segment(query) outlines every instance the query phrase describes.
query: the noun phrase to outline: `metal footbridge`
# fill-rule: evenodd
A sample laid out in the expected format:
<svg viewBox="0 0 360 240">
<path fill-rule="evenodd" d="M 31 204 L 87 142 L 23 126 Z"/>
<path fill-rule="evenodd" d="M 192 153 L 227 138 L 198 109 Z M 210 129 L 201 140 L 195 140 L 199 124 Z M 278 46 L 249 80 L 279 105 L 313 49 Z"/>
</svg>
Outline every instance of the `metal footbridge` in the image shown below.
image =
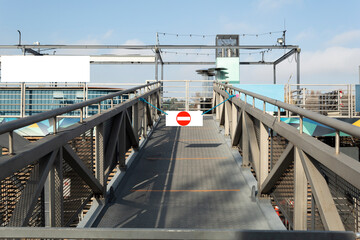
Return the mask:
<svg viewBox="0 0 360 240">
<path fill-rule="evenodd" d="M 209 114 L 205 115 L 203 127 L 166 127 L 163 114 L 151 105 L 161 108 L 162 81 L 151 83 L 2 124 L 0 126 L 0 144 L 3 150 L 0 159 L 0 239 L 12 238 L 37 239 L 294 239 L 355 239 L 360 228 L 360 181 L 360 163 L 340 151 L 340 133 L 345 133 L 354 138 L 360 138 L 360 131 L 358 127 L 286 103 L 214 81 L 213 89 L 212 106 L 220 105 Z M 306 117 L 336 130 L 333 147 L 303 132 L 303 121 Z M 16 130 L 48 119 L 54 123 L 52 133 L 36 141 L 27 139 L 17 134 Z M 69 113 L 79 116 L 78 122 L 66 128 L 59 127 L 58 118 Z M 284 113 L 299 117 L 299 129 L 280 120 Z M 85 118 L 86 108 L 96 105 L 97 113 Z M 270 113 L 266 111 L 266 105 L 276 106 L 277 111 Z M 226 101 L 229 93 L 237 96 Z M 119 96 L 126 96 L 123 101 L 117 101 Z M 145 98 L 150 105 L 140 100 Z"/>
</svg>

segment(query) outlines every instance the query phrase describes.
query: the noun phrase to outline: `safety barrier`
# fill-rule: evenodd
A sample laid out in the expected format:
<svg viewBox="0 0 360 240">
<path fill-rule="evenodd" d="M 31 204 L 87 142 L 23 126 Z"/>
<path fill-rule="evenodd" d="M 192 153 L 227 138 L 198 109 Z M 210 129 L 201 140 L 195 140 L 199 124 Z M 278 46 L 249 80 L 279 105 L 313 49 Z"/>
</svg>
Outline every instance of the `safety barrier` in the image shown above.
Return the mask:
<svg viewBox="0 0 360 240">
<path fill-rule="evenodd" d="M 243 167 L 252 167 L 258 183 L 258 196 L 263 197 L 271 196 L 274 202 L 278 206 L 285 225 L 294 230 L 322 230 L 339 231 L 348 230 L 356 232 L 360 232 L 360 181 L 360 162 L 340 152 L 341 132 L 356 138 L 360 138 L 360 129 L 350 124 L 298 107 L 247 91 L 220 83 L 214 83 L 214 106 L 229 98 L 229 94 L 238 95 L 230 99 L 216 109 L 216 117 L 224 127 L 225 134 L 231 136 L 233 147 L 238 147 L 242 154 Z M 303 132 L 303 121 L 305 117 L 336 130 L 333 146 L 328 145 L 315 138 Z M 299 118 L 299 129 L 281 121 L 281 117 L 286 112 Z M 274 106 L 278 110 L 273 113 L 266 112 L 266 105 Z"/>
<path fill-rule="evenodd" d="M 57 227 L 72 226 L 78 222 L 78 216 L 82 214 L 87 203 L 93 198 L 101 198 L 106 197 L 107 182 L 114 169 L 126 170 L 126 152 L 130 149 L 137 150 L 139 146 L 139 138 L 146 139 L 148 130 L 159 116 L 159 111 L 138 100 L 142 98 L 156 106 L 160 106 L 160 82 L 155 82 L 137 87 L 95 98 L 79 103 L 1 124 L 0 129 L 0 145 L 5 151 L 0 158 L 0 187 L 1 191 L 0 200 L 0 226 L 16 227 L 33 226 L 42 226 Z M 34 124 L 47 119 L 52 121 L 52 133 L 35 142 L 31 142 L 17 134 L 15 130 Z M 56 117 L 75 111 L 79 112 L 79 122 L 65 128 L 60 128 Z M 91 106 L 96 106 L 97 113 L 85 119 L 85 109 Z M 112 101 L 125 95 L 128 100 L 121 102 Z M 104 109 L 102 105 L 111 102 L 111 107 Z"/>
</svg>

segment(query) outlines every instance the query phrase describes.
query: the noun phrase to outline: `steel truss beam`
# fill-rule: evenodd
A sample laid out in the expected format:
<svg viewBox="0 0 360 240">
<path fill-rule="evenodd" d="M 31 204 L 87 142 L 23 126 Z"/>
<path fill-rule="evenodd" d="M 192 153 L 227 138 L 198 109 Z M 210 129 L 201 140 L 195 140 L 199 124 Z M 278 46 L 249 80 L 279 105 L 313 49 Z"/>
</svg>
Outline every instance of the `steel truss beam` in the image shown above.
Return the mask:
<svg viewBox="0 0 360 240">
<path fill-rule="evenodd" d="M 123 49 L 140 50 L 153 49 L 153 50 L 157 49 L 161 50 L 162 49 L 225 49 L 229 47 L 227 46 L 205 45 L 57 45 L 53 45 L 46 44 L 48 45 L 0 45 L 0 49 L 15 49 L 32 48 L 45 49 L 43 48 L 60 49 Z M 266 49 L 293 49 L 299 47 L 296 45 L 240 45 L 238 46 L 233 46 L 230 48 L 239 49 L 255 50 Z"/>
<path fill-rule="evenodd" d="M 293 160 L 293 144 L 289 143 L 271 171 L 261 186 L 260 191 L 261 194 L 267 194 L 271 193 L 272 189 L 275 185 L 284 172 L 289 166 L 290 164 Z"/>
<path fill-rule="evenodd" d="M 105 111 L 100 115 L 95 115 L 86 119 L 85 123 L 76 123 L 69 127 L 65 130 L 60 132 L 55 135 L 49 135 L 33 143 L 27 145 L 23 148 L 16 152 L 16 154 L 12 156 L 0 156 L 0 169 L 3 169 L 0 172 L 0 181 L 18 170 L 23 168 L 32 163 L 38 159 L 46 155 L 60 146 L 63 146 L 67 144 L 67 142 L 111 118 L 135 104 L 139 102 L 139 98 L 149 96 L 156 93 L 156 92 L 160 91 L 160 87 L 152 89 L 142 95 L 138 96 L 123 103 L 111 109 Z"/>
<path fill-rule="evenodd" d="M 315 201 L 317 204 L 319 211 L 325 230 L 330 231 L 346 231 L 339 215 L 328 186 L 324 178 L 315 166 L 314 164 L 316 161 L 310 159 L 304 152 L 300 150 L 299 155 L 303 165 L 306 176 L 310 184 Z"/>
<path fill-rule="evenodd" d="M 360 189 L 360 182 L 356 180 L 360 175 L 360 166 L 357 161 L 343 153 L 335 154 L 335 149 L 306 134 L 300 134 L 298 130 L 284 122 L 278 122 L 276 117 L 264 113 L 260 109 L 254 108 L 249 104 L 245 103 L 237 98 L 233 98 L 228 101 L 231 101 L 256 119 L 260 120 L 264 124 L 291 142 L 296 143 L 297 147 L 309 155 L 341 177 L 359 189 Z M 214 89 L 223 96 L 227 96 L 227 93 L 216 86 Z M 345 124 L 339 121 L 339 126 Z M 349 129 L 354 127 L 352 126 L 346 126 Z M 359 131 L 356 126 L 354 130 Z M 295 112 L 295 108 L 292 112 Z M 350 130 L 345 132 L 351 132 Z M 304 110 L 302 109 L 298 111 Z"/>
<path fill-rule="evenodd" d="M 103 187 L 98 180 L 97 180 L 92 172 L 83 162 L 78 156 L 74 150 L 68 145 L 64 145 L 66 146 L 63 146 L 63 155 L 64 159 L 89 186 L 95 194 L 97 194 L 102 195 L 103 191 Z"/>
</svg>

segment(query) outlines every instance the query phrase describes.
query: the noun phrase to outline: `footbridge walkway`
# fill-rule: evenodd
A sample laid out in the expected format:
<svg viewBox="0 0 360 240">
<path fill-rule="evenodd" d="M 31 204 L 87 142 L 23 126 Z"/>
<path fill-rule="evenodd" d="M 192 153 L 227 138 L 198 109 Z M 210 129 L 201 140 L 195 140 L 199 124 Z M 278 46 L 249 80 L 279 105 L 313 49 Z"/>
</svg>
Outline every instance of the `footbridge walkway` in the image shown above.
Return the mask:
<svg viewBox="0 0 360 240">
<path fill-rule="evenodd" d="M 153 107 L 161 108 L 161 82 L 153 82 L 148 84 L 10 122 L 0 125 L 0 144 L 3 150 L 0 159 L 0 239 L 12 238 L 45 239 L 257 239 L 356 239 L 360 226 L 359 206 L 360 196 L 360 163 L 339 151 L 343 134 L 354 139 L 360 138 L 360 130 L 356 126 L 225 84 L 214 81 L 212 103 L 216 107 L 210 114 L 204 115 L 203 127 L 166 127 L 163 113 Z M 303 132 L 304 117 L 336 130 L 333 145 L 327 144 Z M 19 135 L 16 130 L 47 119 L 52 122 L 53 132 L 37 141 L 31 141 Z M 66 128 L 60 128 L 58 122 L 65 115 L 70 113 L 79 115 L 79 122 Z M 298 129 L 280 120 L 281 116 L 285 113 L 299 119 Z M 98 113 L 85 119 L 84 113 L 89 106 L 97 106 Z M 267 105 L 275 106 L 278 110 L 270 113 L 265 110 Z M 113 100 L 126 95 L 125 101 L 118 102 Z M 238 96 L 229 99 L 229 94 Z M 144 98 L 149 104 L 139 100 Z"/>
</svg>

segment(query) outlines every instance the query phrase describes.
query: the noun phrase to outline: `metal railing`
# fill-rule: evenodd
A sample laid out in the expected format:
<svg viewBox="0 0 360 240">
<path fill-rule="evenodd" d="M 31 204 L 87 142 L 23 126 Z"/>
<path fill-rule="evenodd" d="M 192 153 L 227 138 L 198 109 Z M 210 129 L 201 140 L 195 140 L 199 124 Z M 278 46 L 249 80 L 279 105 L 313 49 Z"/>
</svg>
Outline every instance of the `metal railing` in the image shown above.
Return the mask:
<svg viewBox="0 0 360 240">
<path fill-rule="evenodd" d="M 0 226 L 22 227 L 27 226 L 42 226 L 59 227 L 76 225 L 79 220 L 79 216 L 83 216 L 85 208 L 91 199 L 109 197 L 107 186 L 108 181 L 115 170 L 125 171 L 128 166 L 127 152 L 131 150 L 136 151 L 139 147 L 139 138 L 145 139 L 149 128 L 159 116 L 157 111 L 138 99 L 143 98 L 156 106 L 160 106 L 160 82 L 156 82 L 95 98 L 79 103 L 5 123 L 0 125 L 0 145 L 4 151 L 0 159 L 0 191 Z M 52 133 L 35 142 L 31 142 L 17 134 L 15 130 L 46 119 L 53 119 Z M 57 116 L 76 111 L 81 112 L 79 122 L 63 129 L 58 127 Z M 128 96 L 126 101 L 114 103 L 107 109 L 102 108 L 102 104 L 124 95 Z M 84 109 L 96 105 L 98 112 L 90 117 L 86 118 Z"/>
<path fill-rule="evenodd" d="M 340 132 L 344 132 L 355 138 L 360 138 L 360 129 L 352 125 L 302 108 L 241 89 L 219 83 L 214 84 L 215 98 L 213 104 L 217 105 L 229 97 L 228 93 L 237 94 L 240 98 L 233 97 L 216 109 L 216 117 L 224 127 L 226 135 L 230 135 L 233 146 L 237 146 L 242 153 L 244 167 L 250 166 L 253 170 L 258 182 L 258 194 L 261 197 L 270 195 L 279 209 L 285 225 L 294 230 L 348 230 L 356 232 L 360 232 L 360 181 L 360 162 L 340 152 L 341 141 Z M 335 129 L 336 133 L 333 143 L 329 145 L 303 132 L 303 118 L 308 118 L 326 126 Z M 286 112 L 299 118 L 299 127 L 297 128 L 280 121 L 280 117 Z M 271 105 L 277 108 L 278 112 L 270 113 L 266 112 L 266 105 Z"/>
<path fill-rule="evenodd" d="M 162 104 L 164 110 L 193 111 L 205 111 L 211 109 L 212 105 L 213 89 L 213 80 L 159 80 L 162 84 L 162 96 L 161 100 Z M 146 81 L 149 82 L 154 82 L 152 81 Z"/>
<path fill-rule="evenodd" d="M 359 111 L 356 111 L 356 98 L 355 85 L 347 84 L 286 84 L 285 87 L 285 102 L 291 104 L 295 105 L 299 107 L 331 117 L 342 118 L 347 118 L 360 117 Z"/>
</svg>

